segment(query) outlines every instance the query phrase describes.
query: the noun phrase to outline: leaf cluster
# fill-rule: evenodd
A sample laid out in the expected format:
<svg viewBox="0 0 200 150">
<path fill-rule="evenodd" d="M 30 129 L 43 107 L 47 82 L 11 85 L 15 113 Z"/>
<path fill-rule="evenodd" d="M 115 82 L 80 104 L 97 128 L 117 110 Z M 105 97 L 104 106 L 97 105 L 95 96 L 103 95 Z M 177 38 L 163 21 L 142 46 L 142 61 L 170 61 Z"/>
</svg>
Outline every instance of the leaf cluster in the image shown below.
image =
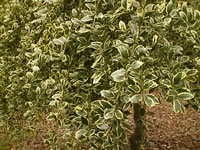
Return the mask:
<svg viewBox="0 0 200 150">
<path fill-rule="evenodd" d="M 73 0 L 40 0 L 34 1 L 26 0 L 21 2 L 11 1 L 5 4 L 5 9 L 1 7 L 0 28 L 0 97 L 2 112 L 5 121 L 15 122 L 17 118 L 27 120 L 34 125 L 42 114 L 47 114 L 47 120 L 53 120 L 59 128 L 66 128 L 63 138 L 65 138 L 68 149 L 121 149 L 120 145 L 127 144 L 128 140 L 126 134 L 130 129 L 128 116 L 131 106 L 135 103 L 151 107 L 160 103 L 159 97 L 154 95 L 155 91 L 159 92 L 167 101 L 171 103 L 175 112 L 183 112 L 187 106 L 192 106 L 199 111 L 200 96 L 199 92 L 200 84 L 200 12 L 190 7 L 185 3 L 161 1 L 157 2 L 128 0 L 85 0 L 81 1 Z M 45 140 L 46 144 L 55 145 L 59 134 L 55 133 Z"/>
</svg>

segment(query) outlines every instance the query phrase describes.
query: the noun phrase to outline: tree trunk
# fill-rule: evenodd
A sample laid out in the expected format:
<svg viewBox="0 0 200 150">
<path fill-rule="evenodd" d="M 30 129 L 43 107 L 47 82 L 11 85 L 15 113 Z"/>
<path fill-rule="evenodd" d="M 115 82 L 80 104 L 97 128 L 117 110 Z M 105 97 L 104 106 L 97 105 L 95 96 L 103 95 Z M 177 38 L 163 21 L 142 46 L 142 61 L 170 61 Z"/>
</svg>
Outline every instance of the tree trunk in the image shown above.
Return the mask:
<svg viewBox="0 0 200 150">
<path fill-rule="evenodd" d="M 134 115 L 133 115 L 135 123 L 135 130 L 130 139 L 130 144 L 131 150 L 144 150 L 144 144 L 146 136 L 146 129 L 144 121 L 145 110 L 142 106 L 141 104 L 134 104 L 134 109 L 133 107 L 134 113 Z"/>
</svg>

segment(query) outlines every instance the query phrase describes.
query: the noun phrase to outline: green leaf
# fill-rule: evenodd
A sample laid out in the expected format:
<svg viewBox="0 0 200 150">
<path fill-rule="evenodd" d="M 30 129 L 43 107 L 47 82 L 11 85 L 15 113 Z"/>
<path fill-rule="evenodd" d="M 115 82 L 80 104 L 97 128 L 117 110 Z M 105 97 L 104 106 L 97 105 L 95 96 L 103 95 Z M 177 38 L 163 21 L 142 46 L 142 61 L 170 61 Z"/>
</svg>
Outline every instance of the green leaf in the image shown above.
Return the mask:
<svg viewBox="0 0 200 150">
<path fill-rule="evenodd" d="M 181 11 L 180 10 L 179 15 L 182 19 L 186 20 L 187 16 L 185 12 Z"/>
<path fill-rule="evenodd" d="M 154 35 L 153 37 L 153 41 L 152 44 L 155 45 L 157 43 L 158 39 L 158 35 Z"/>
<path fill-rule="evenodd" d="M 82 116 L 81 115 L 81 120 L 82 124 L 88 126 L 89 124 L 89 122 L 87 118 Z"/>
<path fill-rule="evenodd" d="M 155 104 L 159 104 L 160 102 L 158 98 L 154 95 L 152 94 L 147 94 L 149 95 L 145 95 L 152 99 Z"/>
<path fill-rule="evenodd" d="M 185 92 L 189 93 L 188 92 L 190 93 L 190 90 L 186 88 L 182 87 L 184 88 L 179 88 L 175 90 L 179 93 Z"/>
<path fill-rule="evenodd" d="M 121 0 L 121 6 L 125 8 L 127 7 L 127 1 L 125 0 Z"/>
<path fill-rule="evenodd" d="M 63 37 L 57 38 L 59 39 L 54 39 L 53 42 L 57 45 L 62 45 L 67 42 L 67 39 L 66 38 L 62 36 Z"/>
<path fill-rule="evenodd" d="M 191 69 L 189 70 L 188 70 L 186 74 L 187 74 L 187 77 L 196 75 L 198 72 L 198 70 L 196 69 Z"/>
<path fill-rule="evenodd" d="M 172 10 L 173 8 L 173 2 L 171 0 L 167 5 L 166 10 L 169 15 Z"/>
<path fill-rule="evenodd" d="M 66 139 L 70 137 L 72 133 L 72 130 L 70 129 L 66 129 L 64 133 L 63 138 Z"/>
<path fill-rule="evenodd" d="M 173 83 L 176 84 L 177 84 L 186 77 L 186 73 L 182 72 L 180 72 L 176 74 L 173 78 Z"/>
<path fill-rule="evenodd" d="M 26 75 L 27 78 L 33 78 L 34 76 L 32 72 L 27 72 Z"/>
<path fill-rule="evenodd" d="M 200 19 L 200 11 L 198 10 L 194 10 L 194 17 L 197 21 L 198 20 Z"/>
<path fill-rule="evenodd" d="M 105 136 L 104 132 L 101 131 L 97 133 L 97 135 L 99 138 L 103 138 L 104 134 Z"/>
<path fill-rule="evenodd" d="M 78 139 L 82 139 L 85 135 L 86 137 L 86 135 L 88 132 L 89 131 L 85 129 L 82 129 L 78 130 L 75 134 L 75 138 Z"/>
<path fill-rule="evenodd" d="M 86 3 L 85 6 L 90 10 L 95 10 L 95 5 L 90 3 Z"/>
<path fill-rule="evenodd" d="M 188 8 L 187 11 L 187 15 L 188 21 L 190 21 L 191 22 L 193 18 L 193 12 L 192 8 Z"/>
<path fill-rule="evenodd" d="M 91 77 L 93 80 L 93 84 L 97 84 L 101 79 L 104 74 L 105 73 L 99 72 L 101 73 L 96 73 Z"/>
<path fill-rule="evenodd" d="M 109 102 L 104 100 L 100 100 L 99 103 L 101 106 L 101 107 L 106 108 L 113 108 L 114 106 Z"/>
<path fill-rule="evenodd" d="M 187 76 L 187 81 L 192 82 L 190 83 L 195 83 L 197 80 L 197 78 L 193 76 L 189 76 L 188 78 Z"/>
<path fill-rule="evenodd" d="M 47 116 L 47 120 L 56 120 L 58 115 L 58 113 L 49 112 L 51 113 Z"/>
<path fill-rule="evenodd" d="M 129 101 L 132 103 L 140 103 L 138 102 L 142 101 L 142 95 L 140 94 L 136 94 L 130 98 Z"/>
<path fill-rule="evenodd" d="M 21 88 L 26 89 L 30 89 L 31 88 L 31 84 L 28 83 L 26 84 Z"/>
<path fill-rule="evenodd" d="M 120 97 L 121 101 L 122 99 L 124 103 L 128 103 L 129 101 L 129 96 L 127 95 L 123 95 Z"/>
<path fill-rule="evenodd" d="M 183 56 L 179 58 L 179 60 L 181 63 L 185 63 L 189 61 L 190 57 L 188 56 Z"/>
<path fill-rule="evenodd" d="M 157 104 L 159 104 L 159 102 L 158 98 L 151 94 L 147 95 L 144 96 L 144 101 L 146 105 L 152 107 L 156 105 Z"/>
<path fill-rule="evenodd" d="M 99 61 L 102 59 L 102 56 L 100 55 L 96 57 L 94 62 L 91 67 L 94 68 L 97 66 L 98 66 Z M 96 73 L 95 72 L 95 74 L 96 74 Z M 92 77 L 93 79 L 93 76 Z"/>
<path fill-rule="evenodd" d="M 102 43 L 100 42 L 91 42 L 91 44 L 87 47 L 89 48 L 98 49 L 102 47 Z"/>
<path fill-rule="evenodd" d="M 41 69 L 37 66 L 33 66 L 32 69 L 34 72 L 39 71 Z"/>
<path fill-rule="evenodd" d="M 89 16 L 83 16 L 85 17 L 81 18 L 81 21 L 85 23 L 93 20 L 94 19 Z"/>
<path fill-rule="evenodd" d="M 161 3 L 160 5 L 157 5 L 157 10 L 159 14 L 160 12 L 160 14 L 164 12 L 165 8 L 166 3 L 165 5 L 165 3 Z"/>
<path fill-rule="evenodd" d="M 164 21 L 164 25 L 169 25 L 170 24 L 172 19 L 170 18 L 165 18 Z"/>
<path fill-rule="evenodd" d="M 79 12 L 75 9 L 72 9 L 72 13 L 73 17 L 77 17 L 78 13 Z"/>
<path fill-rule="evenodd" d="M 93 16 L 95 14 L 91 11 L 85 10 L 80 11 L 84 14 L 82 15 L 89 16 Z"/>
<path fill-rule="evenodd" d="M 62 95 L 60 94 L 54 94 L 52 97 L 52 99 L 61 99 Z"/>
<path fill-rule="evenodd" d="M 154 11 L 153 10 L 153 9 L 155 5 L 156 4 L 149 4 L 145 6 L 145 11 L 148 12 Z"/>
<path fill-rule="evenodd" d="M 87 116 L 87 111 L 85 111 L 82 107 L 78 106 L 77 106 L 74 108 L 77 115 L 82 116 Z"/>
<path fill-rule="evenodd" d="M 154 88 L 158 86 L 158 84 L 152 80 L 149 80 L 145 82 L 144 85 L 144 89 L 148 89 L 149 90 Z"/>
<path fill-rule="evenodd" d="M 166 99 L 168 103 L 169 101 L 169 103 L 174 102 L 172 101 L 176 98 L 174 97 L 176 96 L 168 95 Z"/>
<path fill-rule="evenodd" d="M 131 106 L 131 102 L 126 102 L 128 103 L 125 103 L 122 109 L 124 110 L 122 111 L 129 111 L 129 110 Z"/>
<path fill-rule="evenodd" d="M 32 111 L 28 110 L 22 115 L 25 117 L 27 117 L 31 112 Z"/>
<path fill-rule="evenodd" d="M 34 48 L 34 52 L 37 54 L 41 54 L 42 52 L 42 50 L 38 48 Z"/>
<path fill-rule="evenodd" d="M 47 85 L 46 82 L 42 82 L 41 84 L 41 88 L 45 90 L 47 89 Z"/>
<path fill-rule="evenodd" d="M 55 80 L 51 78 L 46 80 L 47 85 L 53 85 L 55 82 Z"/>
<path fill-rule="evenodd" d="M 81 27 L 79 31 L 77 31 L 81 34 L 87 33 L 91 31 L 91 30 L 88 29 L 84 27 Z"/>
<path fill-rule="evenodd" d="M 123 82 L 125 79 L 125 73 L 126 73 L 125 69 L 120 69 L 116 71 L 115 71 L 111 74 L 111 78 L 112 77 L 114 81 L 119 82 Z"/>
<path fill-rule="evenodd" d="M 174 96 L 178 95 L 177 94 L 176 90 L 168 90 L 167 95 Z"/>
<path fill-rule="evenodd" d="M 123 113 L 119 110 L 118 109 L 115 113 L 116 118 L 120 120 L 123 119 Z"/>
<path fill-rule="evenodd" d="M 77 25 L 78 26 L 79 26 L 83 23 L 78 19 L 76 18 L 72 18 L 71 20 L 73 24 Z"/>
<path fill-rule="evenodd" d="M 115 142 L 113 150 L 120 150 L 119 145 L 116 143 Z"/>
<path fill-rule="evenodd" d="M 131 64 L 131 68 L 134 69 L 139 69 L 144 63 L 141 61 L 135 61 Z"/>
<path fill-rule="evenodd" d="M 183 107 L 179 101 L 177 100 L 173 100 L 173 109 L 176 113 L 183 112 Z"/>
<path fill-rule="evenodd" d="M 97 125 L 97 129 L 98 128 L 101 130 L 105 130 L 109 128 L 109 126 L 105 123 L 101 123 Z"/>
<path fill-rule="evenodd" d="M 117 48 L 119 52 L 122 57 L 122 58 L 126 58 L 127 60 L 128 56 L 128 53 L 127 48 L 126 48 L 122 46 L 118 46 Z"/>
<path fill-rule="evenodd" d="M 178 96 L 180 99 L 185 100 L 189 100 L 195 97 L 194 96 L 194 95 L 188 92 L 181 92 L 183 93 L 179 93 Z"/>
<path fill-rule="evenodd" d="M 109 98 L 113 98 L 114 96 L 114 95 L 111 91 L 107 90 L 103 90 L 100 92 L 102 97 Z"/>
<path fill-rule="evenodd" d="M 41 88 L 38 86 L 37 85 L 36 92 L 37 94 L 41 94 Z"/>
<path fill-rule="evenodd" d="M 59 101 L 57 100 L 52 100 L 54 101 L 50 101 L 49 105 L 51 106 L 55 106 L 58 105 Z"/>
<path fill-rule="evenodd" d="M 192 26 L 193 29 L 199 29 L 200 27 L 200 20 L 197 20 Z"/>
<path fill-rule="evenodd" d="M 129 45 L 125 43 L 121 42 L 123 41 L 117 40 L 116 39 L 115 45 L 114 43 L 113 47 L 117 48 L 118 51 L 122 57 L 122 58 L 126 58 L 127 60 L 128 56 L 128 51 Z"/>
<path fill-rule="evenodd" d="M 126 32 L 126 26 L 124 22 L 120 20 L 119 22 L 119 26 L 120 30 L 124 32 L 125 30 Z"/>
<path fill-rule="evenodd" d="M 132 38 L 127 38 L 123 41 L 128 44 L 132 44 L 134 41 L 134 39 Z"/>
<path fill-rule="evenodd" d="M 174 45 L 172 48 L 174 54 L 177 55 L 182 55 L 183 49 L 184 48 L 179 45 Z"/>
<path fill-rule="evenodd" d="M 144 9 L 142 7 L 138 7 L 140 8 L 137 8 L 136 12 L 137 16 L 142 17 L 144 13 Z"/>
<path fill-rule="evenodd" d="M 141 89 L 139 85 L 129 85 L 128 88 L 129 91 L 135 93 L 139 93 Z"/>
<path fill-rule="evenodd" d="M 148 49 L 141 45 L 138 45 L 135 49 L 138 55 L 142 55 L 143 54 L 147 56 L 148 54 L 149 56 L 149 52 Z"/>
<path fill-rule="evenodd" d="M 104 119 L 108 120 L 106 119 L 112 119 L 113 118 L 115 109 L 113 108 L 108 108 L 110 109 L 106 109 L 104 113 Z"/>
<path fill-rule="evenodd" d="M 157 79 L 158 77 L 154 74 L 148 74 L 145 76 L 145 80 L 153 80 L 153 81 Z"/>
</svg>

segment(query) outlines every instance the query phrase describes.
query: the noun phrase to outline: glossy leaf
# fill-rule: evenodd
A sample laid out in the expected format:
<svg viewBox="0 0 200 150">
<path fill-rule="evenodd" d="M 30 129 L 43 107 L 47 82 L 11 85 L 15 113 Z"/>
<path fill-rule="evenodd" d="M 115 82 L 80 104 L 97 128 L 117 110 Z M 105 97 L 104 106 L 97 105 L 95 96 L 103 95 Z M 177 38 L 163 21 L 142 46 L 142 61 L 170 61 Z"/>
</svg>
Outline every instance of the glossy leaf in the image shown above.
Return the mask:
<svg viewBox="0 0 200 150">
<path fill-rule="evenodd" d="M 186 74 L 182 72 L 180 72 L 176 74 L 173 78 L 173 83 L 176 84 L 177 84 L 186 77 Z"/>
<path fill-rule="evenodd" d="M 126 31 L 126 26 L 124 22 L 120 20 L 119 22 L 119 26 L 120 30 L 125 31 Z"/>
<path fill-rule="evenodd" d="M 144 101 L 146 105 L 151 107 L 157 105 L 155 104 L 159 104 L 159 101 L 157 97 L 151 94 L 147 95 L 144 96 Z"/>
<path fill-rule="evenodd" d="M 66 38 L 62 36 L 63 37 L 57 38 L 59 39 L 54 39 L 53 42 L 57 45 L 62 45 L 67 42 L 67 39 Z"/>
<path fill-rule="evenodd" d="M 119 110 L 118 109 L 115 113 L 116 118 L 120 120 L 123 119 L 123 113 Z"/>
<path fill-rule="evenodd" d="M 109 126 L 107 124 L 103 123 L 99 124 L 98 123 L 97 128 L 99 128 L 101 130 L 105 130 L 109 128 Z"/>
<path fill-rule="evenodd" d="M 88 132 L 86 129 L 82 129 L 78 130 L 75 134 L 75 138 L 77 139 L 80 139 L 84 137 L 84 135 L 85 137 Z"/>
<path fill-rule="evenodd" d="M 178 96 L 180 99 L 185 100 L 189 100 L 195 97 L 194 96 L 194 95 L 188 92 L 181 92 L 183 93 L 179 93 Z"/>
<path fill-rule="evenodd" d="M 101 100 L 99 101 L 100 105 L 104 108 L 113 108 L 114 107 L 110 102 L 103 100 Z"/>
<path fill-rule="evenodd" d="M 41 69 L 37 66 L 33 66 L 32 69 L 34 71 L 39 71 Z"/>
<path fill-rule="evenodd" d="M 174 100 L 173 103 L 173 108 L 176 113 L 182 112 L 183 110 L 181 103 L 177 100 Z"/>
<path fill-rule="evenodd" d="M 139 69 L 144 63 L 140 61 L 137 61 L 133 62 L 131 66 L 133 70 L 134 69 Z"/>
<path fill-rule="evenodd" d="M 93 84 L 97 84 L 101 79 L 104 74 L 105 73 L 99 72 L 101 73 L 96 73 L 91 77 L 93 80 Z"/>
<path fill-rule="evenodd" d="M 111 78 L 112 77 L 114 81 L 119 82 L 123 82 L 125 79 L 125 72 L 126 74 L 125 69 L 120 69 L 115 71 L 111 74 Z"/>
<path fill-rule="evenodd" d="M 144 89 L 148 89 L 149 90 L 154 88 L 158 86 L 158 85 L 155 81 L 151 80 L 149 80 L 145 82 L 144 85 Z"/>
<path fill-rule="evenodd" d="M 111 91 L 107 90 L 102 90 L 100 93 L 102 94 L 100 95 L 106 98 L 110 98 L 114 97 L 113 93 Z"/>
<path fill-rule="evenodd" d="M 114 110 L 116 109 L 112 108 L 108 108 L 110 109 L 106 109 L 104 113 L 104 119 L 108 120 L 106 119 L 112 119 L 114 115 Z"/>
<path fill-rule="evenodd" d="M 136 94 L 130 98 L 129 101 L 132 103 L 140 103 L 138 102 L 142 101 L 142 95 L 140 94 Z"/>
</svg>

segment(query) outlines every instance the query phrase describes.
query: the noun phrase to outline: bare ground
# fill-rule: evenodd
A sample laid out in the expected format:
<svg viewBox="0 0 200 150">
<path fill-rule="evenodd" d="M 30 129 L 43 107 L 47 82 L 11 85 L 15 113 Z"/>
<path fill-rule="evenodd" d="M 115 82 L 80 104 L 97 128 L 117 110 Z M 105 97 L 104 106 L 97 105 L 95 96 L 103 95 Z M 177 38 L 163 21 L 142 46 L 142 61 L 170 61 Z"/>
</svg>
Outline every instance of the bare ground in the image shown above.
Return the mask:
<svg viewBox="0 0 200 150">
<path fill-rule="evenodd" d="M 147 109 L 154 114 L 146 117 L 147 124 L 148 130 L 148 135 L 147 137 L 149 142 L 146 146 L 146 150 L 200 150 L 200 113 L 195 111 L 190 108 L 183 114 L 178 114 L 174 113 L 170 104 L 162 100 L 161 103 L 163 104 Z M 30 137 L 27 136 L 21 145 L 25 150 L 46 150 L 51 149 L 43 143 L 43 139 L 47 137 L 47 131 L 54 128 L 53 124 L 45 121 L 42 119 L 44 121 L 37 123 L 37 135 L 30 134 Z M 0 132 L 0 150 L 20 150 L 23 149 L 15 145 L 19 145 L 18 141 L 9 141 L 5 135 Z M 129 146 L 127 145 L 123 150 L 128 150 Z M 131 123 L 135 124 L 134 123 L 130 118 Z M 129 135 L 131 133 L 126 133 Z"/>
<path fill-rule="evenodd" d="M 173 112 L 172 107 L 171 105 L 163 100 L 161 101 L 162 105 L 158 105 L 149 109 L 151 111 L 155 114 L 151 116 L 149 116 L 145 119 L 152 122 L 148 122 L 148 140 L 150 141 L 151 145 L 147 146 L 147 149 L 152 150 L 200 150 L 200 113 L 195 111 L 191 108 L 190 108 L 183 114 L 177 114 Z"/>
</svg>

